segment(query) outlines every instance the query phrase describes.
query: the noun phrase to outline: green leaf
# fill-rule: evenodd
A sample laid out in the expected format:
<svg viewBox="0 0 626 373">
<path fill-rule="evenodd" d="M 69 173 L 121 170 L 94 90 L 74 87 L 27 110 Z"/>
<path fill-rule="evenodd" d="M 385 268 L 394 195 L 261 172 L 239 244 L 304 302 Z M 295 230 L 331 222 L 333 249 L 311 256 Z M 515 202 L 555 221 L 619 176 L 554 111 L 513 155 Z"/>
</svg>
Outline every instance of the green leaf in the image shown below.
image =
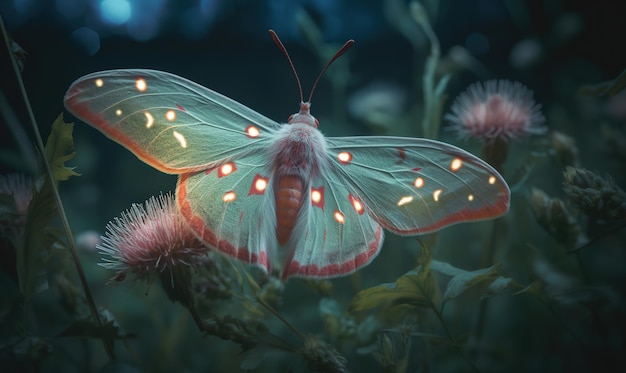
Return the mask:
<svg viewBox="0 0 626 373">
<path fill-rule="evenodd" d="M 279 350 L 272 346 L 264 343 L 260 343 L 255 347 L 244 351 L 240 354 L 243 358 L 239 367 L 243 370 L 252 370 L 258 368 L 261 363 L 265 358 L 269 354 L 278 352 Z"/>
<path fill-rule="evenodd" d="M 16 263 L 20 286 L 25 301 L 27 301 L 35 294 L 48 288 L 45 268 L 50 256 L 50 249 L 54 240 L 47 234 L 46 229 L 51 220 L 55 217 L 57 210 L 51 186 L 46 180 L 38 191 L 34 191 L 32 199 L 28 207 L 23 235 L 17 240 L 17 259 Z"/>
<path fill-rule="evenodd" d="M 26 302 L 36 293 L 49 288 L 46 276 L 46 265 L 49 259 L 51 247 L 55 240 L 48 230 L 48 226 L 58 212 L 54 196 L 54 189 L 50 182 L 49 178 L 45 177 L 37 183 L 33 191 L 33 197 L 28 207 L 23 235 L 17 240 L 17 269 L 21 290 Z M 73 147 L 72 134 L 73 125 L 64 123 L 61 114 L 54 123 L 44 151 L 52 168 L 55 181 L 65 180 L 70 176 L 78 174 L 63 165 L 65 161 L 72 158 L 75 153 L 70 153 Z"/>
<path fill-rule="evenodd" d="M 393 283 L 386 283 L 370 288 L 362 290 L 353 297 L 350 307 L 350 312 L 361 312 L 377 308 L 381 308 L 387 312 L 392 311 L 396 313 L 404 313 L 409 312 L 416 307 L 421 307 L 432 308 L 435 302 L 434 298 L 436 291 L 436 287 L 434 279 L 430 271 L 430 253 L 424 245 L 420 259 L 421 265 L 402 276 Z"/>
<path fill-rule="evenodd" d="M 483 285 L 487 287 L 482 297 L 488 297 L 497 294 L 507 287 L 511 280 L 498 275 L 497 270 L 497 266 L 490 267 L 473 271 L 469 271 L 457 268 L 448 263 L 432 260 L 430 269 L 452 277 L 449 281 L 443 296 L 443 303 L 460 295 L 470 288 Z"/>
<path fill-rule="evenodd" d="M 81 176 L 72 169 L 65 166 L 65 162 L 70 161 L 75 155 L 72 134 L 74 123 L 64 123 L 62 114 L 57 117 L 53 124 L 52 129 L 45 146 L 45 153 L 49 163 L 53 176 L 56 181 L 64 181 L 68 179 L 72 176 Z"/>
<path fill-rule="evenodd" d="M 501 293 L 503 291 L 508 288 L 513 279 L 500 276 L 494 280 L 487 288 L 485 292 L 481 297 L 481 299 L 487 298 Z"/>
<path fill-rule="evenodd" d="M 450 74 L 445 74 L 445 75 L 441 77 L 436 86 L 434 90 L 434 93 L 437 98 L 441 97 L 444 95 L 451 76 Z"/>
</svg>

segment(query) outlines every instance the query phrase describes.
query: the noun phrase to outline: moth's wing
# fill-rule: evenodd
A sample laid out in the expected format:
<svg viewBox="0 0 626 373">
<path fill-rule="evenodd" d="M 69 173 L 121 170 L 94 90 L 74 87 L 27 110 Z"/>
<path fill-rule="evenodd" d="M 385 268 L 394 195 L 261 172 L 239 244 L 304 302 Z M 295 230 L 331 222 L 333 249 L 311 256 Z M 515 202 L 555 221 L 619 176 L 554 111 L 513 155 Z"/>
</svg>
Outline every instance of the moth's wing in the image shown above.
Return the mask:
<svg viewBox="0 0 626 373">
<path fill-rule="evenodd" d="M 239 103 L 207 88 L 181 77 L 161 71 L 136 69 L 97 72 L 81 77 L 70 86 L 64 100 L 66 108 L 78 118 L 97 128 L 107 136 L 129 149 L 143 161 L 166 173 L 182 174 L 207 168 L 212 162 L 233 157 L 252 149 L 266 146 L 279 124 L 261 115 Z"/>
<path fill-rule="evenodd" d="M 282 277 L 327 278 L 343 276 L 351 273 L 371 262 L 379 252 L 383 241 L 384 232 L 380 225 L 367 213 L 356 195 L 353 186 L 338 178 L 331 168 L 323 166 L 320 175 L 312 177 L 310 186 L 306 191 L 303 204 L 298 216 L 298 220 L 288 244 L 289 254 L 283 267 Z"/>
<path fill-rule="evenodd" d="M 199 237 L 210 246 L 232 257 L 260 268 L 266 271 L 270 270 L 274 250 L 277 246 L 275 208 L 272 175 L 270 171 L 270 159 L 267 153 L 257 152 L 239 158 L 220 163 L 209 169 L 195 173 L 187 173 L 179 176 L 176 193 L 177 203 L 182 214 Z"/>
<path fill-rule="evenodd" d="M 372 217 L 385 228 L 400 235 L 413 235 L 435 231 L 448 225 L 466 221 L 482 220 L 497 217 L 507 212 L 510 200 L 510 192 L 506 183 L 496 170 L 477 157 L 457 147 L 433 140 L 395 137 L 347 137 L 347 138 L 327 138 L 327 149 L 334 172 L 342 182 L 352 189 L 355 196 L 361 200 Z"/>
</svg>

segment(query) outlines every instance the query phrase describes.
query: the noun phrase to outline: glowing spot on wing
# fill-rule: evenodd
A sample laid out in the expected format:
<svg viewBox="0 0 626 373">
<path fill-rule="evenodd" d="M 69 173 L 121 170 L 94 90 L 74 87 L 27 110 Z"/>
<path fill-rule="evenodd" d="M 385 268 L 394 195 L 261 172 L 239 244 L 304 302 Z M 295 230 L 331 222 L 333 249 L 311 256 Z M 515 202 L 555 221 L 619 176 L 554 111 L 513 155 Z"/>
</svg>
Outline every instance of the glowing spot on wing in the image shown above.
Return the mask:
<svg viewBox="0 0 626 373">
<path fill-rule="evenodd" d="M 173 131 L 173 135 L 177 141 L 178 141 L 182 148 L 186 148 L 187 146 L 187 141 L 185 137 L 180 133 L 176 131 Z"/>
<path fill-rule="evenodd" d="M 438 189 L 433 192 L 433 198 L 435 202 L 438 202 L 441 194 L 442 192 L 442 190 L 440 189 Z"/>
<path fill-rule="evenodd" d="M 356 197 L 351 194 L 349 195 L 349 199 L 353 207 L 358 214 L 361 215 L 364 213 L 364 207 L 361 201 Z"/>
<path fill-rule="evenodd" d="M 488 182 L 491 185 L 495 184 L 496 180 L 496 177 L 492 175 L 492 176 L 489 177 Z"/>
<path fill-rule="evenodd" d="M 319 203 L 321 200 L 321 194 L 319 191 L 315 190 L 313 190 L 311 194 L 311 199 L 313 202 L 314 203 Z"/>
<path fill-rule="evenodd" d="M 261 174 L 256 174 L 252 180 L 252 184 L 248 193 L 249 196 L 255 194 L 263 194 L 267 188 L 267 184 L 269 179 L 266 177 L 261 176 Z M 232 173 L 233 171 L 234 164 L 229 164 L 227 168 L 230 169 L 229 173 Z M 218 177 L 220 173 L 218 170 Z M 222 168 L 226 166 L 225 164 Z"/>
<path fill-rule="evenodd" d="M 102 87 L 104 84 L 103 80 L 100 78 L 99 78 L 95 80 L 95 85 L 98 87 Z"/>
<path fill-rule="evenodd" d="M 230 162 L 226 163 L 219 167 L 218 172 L 218 178 L 232 174 L 236 170 L 236 166 L 234 163 Z"/>
<path fill-rule="evenodd" d="M 176 118 L 176 112 L 173 110 L 168 110 L 165 114 L 165 118 L 170 122 L 175 120 Z"/>
<path fill-rule="evenodd" d="M 226 175 L 230 174 L 233 170 L 233 168 L 231 164 L 226 164 L 222 166 L 221 170 L 222 174 Z"/>
<path fill-rule="evenodd" d="M 142 78 L 138 78 L 137 80 L 136 78 L 135 86 L 138 91 L 142 92 L 146 91 L 147 87 L 146 81 Z"/>
<path fill-rule="evenodd" d="M 453 171 L 457 171 L 462 167 L 463 163 L 463 162 L 460 158 L 457 158 L 453 159 L 450 165 L 450 170 Z"/>
<path fill-rule="evenodd" d="M 422 188 L 424 185 L 424 179 L 420 177 L 418 177 L 417 179 L 416 177 L 414 184 L 416 188 Z"/>
<path fill-rule="evenodd" d="M 255 188 L 257 191 L 261 191 L 261 192 L 265 190 L 267 186 L 267 181 L 264 179 L 258 179 L 255 184 Z"/>
<path fill-rule="evenodd" d="M 236 193 L 233 191 L 229 191 L 224 194 L 223 199 L 224 202 L 228 203 L 236 200 Z"/>
<path fill-rule="evenodd" d="M 324 188 L 325 187 L 321 186 L 318 188 L 311 187 L 311 191 L 310 196 L 312 204 L 312 205 L 321 208 L 323 211 L 324 207 Z"/>
<path fill-rule="evenodd" d="M 341 224 L 344 224 L 345 220 L 345 218 L 343 214 L 339 211 L 337 209 L 334 213 L 334 217 L 337 222 Z"/>
<path fill-rule="evenodd" d="M 116 109 L 115 113 L 117 116 L 121 116 L 122 114 L 122 110 L 120 109 Z"/>
<path fill-rule="evenodd" d="M 260 174 L 256 174 L 252 182 L 248 195 L 259 195 L 264 193 L 264 192 L 267 188 L 269 179 L 266 177 L 264 177 Z M 234 163 L 231 167 L 231 169 L 234 165 Z M 232 169 L 230 172 L 232 173 Z"/>
<path fill-rule="evenodd" d="M 474 196 L 471 194 L 469 194 L 467 198 L 470 202 L 474 200 Z"/>
<path fill-rule="evenodd" d="M 404 196 L 397 202 L 397 206 L 402 206 L 409 203 L 413 200 L 413 197 L 411 196 Z"/>
<path fill-rule="evenodd" d="M 246 130 L 247 136 L 251 138 L 255 138 L 259 136 L 260 134 L 260 132 L 258 128 L 252 125 L 251 125 L 246 128 Z"/>
<path fill-rule="evenodd" d="M 352 158 L 352 154 L 348 152 L 340 152 L 338 155 L 338 160 L 343 164 L 348 164 L 351 162 Z"/>
<path fill-rule="evenodd" d="M 147 112 L 144 112 L 144 114 L 146 118 L 146 128 L 151 128 L 154 123 L 154 118 L 151 113 Z"/>
</svg>

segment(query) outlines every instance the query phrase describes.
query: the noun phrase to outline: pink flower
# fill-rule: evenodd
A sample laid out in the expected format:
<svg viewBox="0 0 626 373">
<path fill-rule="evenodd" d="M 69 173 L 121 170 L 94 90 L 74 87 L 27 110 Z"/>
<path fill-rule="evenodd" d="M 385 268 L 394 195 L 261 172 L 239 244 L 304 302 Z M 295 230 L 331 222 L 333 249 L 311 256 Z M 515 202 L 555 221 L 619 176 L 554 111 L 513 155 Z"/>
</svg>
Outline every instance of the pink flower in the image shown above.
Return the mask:
<svg viewBox="0 0 626 373">
<path fill-rule="evenodd" d="M 533 101 L 533 93 L 520 83 L 506 80 L 491 80 L 483 83 L 478 82 L 468 87 L 468 89 L 457 97 L 451 108 L 452 113 L 446 114 L 445 118 L 451 123 L 450 129 L 455 130 L 463 139 L 472 137 L 486 142 L 490 141 L 516 139 L 532 134 L 541 134 L 547 130 L 543 125 L 545 119 L 540 110 L 540 106 Z"/>
<path fill-rule="evenodd" d="M 9 174 L 5 176 L 0 175 L 0 193 L 12 195 L 15 202 L 16 212 L 18 215 L 25 216 L 33 196 L 32 183 L 31 179 L 21 174 Z"/>
<path fill-rule="evenodd" d="M 147 279 L 156 272 L 164 272 L 167 268 L 171 271 L 177 266 L 190 264 L 195 256 L 206 254 L 208 248 L 202 244 L 188 226 L 185 220 L 179 213 L 174 198 L 170 194 L 150 198 L 144 205 L 135 204 L 118 218 L 108 224 L 106 233 L 102 238 L 102 242 L 98 247 L 102 253 L 111 258 L 103 258 L 102 267 L 119 271 L 113 279 L 123 281 L 130 272 L 138 279 Z"/>
</svg>

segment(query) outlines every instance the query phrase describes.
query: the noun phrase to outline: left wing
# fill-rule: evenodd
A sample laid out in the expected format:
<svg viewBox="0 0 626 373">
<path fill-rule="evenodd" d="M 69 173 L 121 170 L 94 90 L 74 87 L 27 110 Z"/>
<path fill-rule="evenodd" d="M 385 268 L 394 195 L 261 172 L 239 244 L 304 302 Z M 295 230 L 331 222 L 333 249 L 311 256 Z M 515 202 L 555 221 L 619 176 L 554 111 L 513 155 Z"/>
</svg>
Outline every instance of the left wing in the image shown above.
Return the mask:
<svg viewBox="0 0 626 373">
<path fill-rule="evenodd" d="M 66 93 L 64 101 L 68 110 L 109 137 L 127 148 L 143 161 L 163 172 L 177 174 L 193 172 L 208 168 L 212 163 L 232 157 L 242 156 L 251 151 L 269 148 L 274 132 L 280 128 L 280 124 L 221 94 L 179 76 L 161 71 L 141 69 L 123 69 L 97 72 L 81 77 L 72 84 Z"/>
<path fill-rule="evenodd" d="M 255 153 L 248 156 L 221 162 L 206 170 L 195 173 L 187 173 L 179 176 L 176 192 L 176 197 L 179 210 L 199 237 L 210 246 L 232 257 L 260 268 L 265 271 L 270 272 L 272 258 L 277 246 L 275 209 L 274 205 L 273 180 L 270 171 L 270 157 L 265 153 Z"/>
</svg>

